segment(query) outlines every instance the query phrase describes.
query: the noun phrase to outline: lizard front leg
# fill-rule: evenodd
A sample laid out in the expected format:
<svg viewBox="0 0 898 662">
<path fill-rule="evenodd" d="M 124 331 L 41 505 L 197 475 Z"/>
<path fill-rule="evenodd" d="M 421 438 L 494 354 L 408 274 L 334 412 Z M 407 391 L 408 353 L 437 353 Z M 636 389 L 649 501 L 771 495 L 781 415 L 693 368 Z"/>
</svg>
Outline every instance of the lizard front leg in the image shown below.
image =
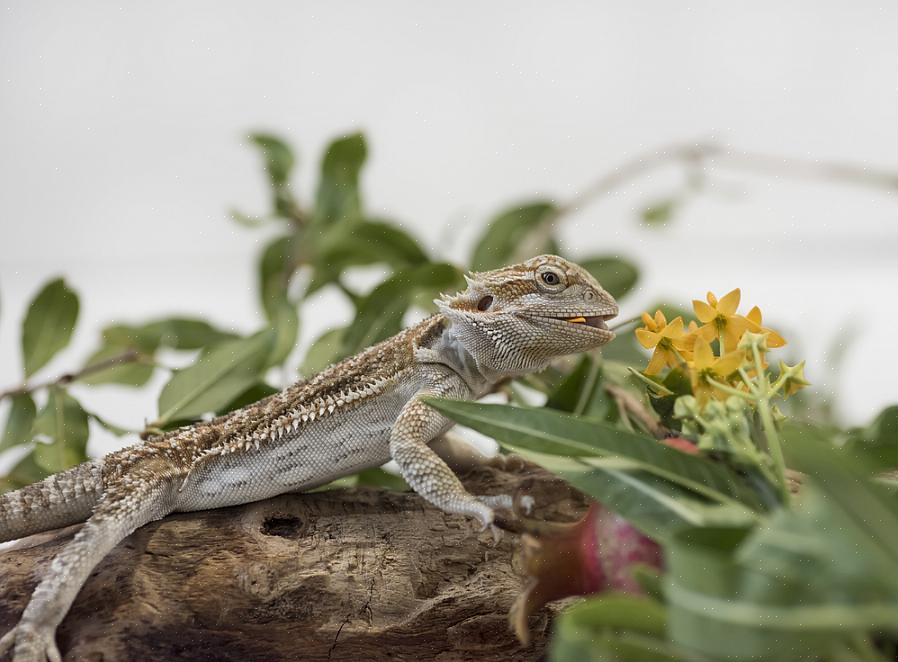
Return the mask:
<svg viewBox="0 0 898 662">
<path fill-rule="evenodd" d="M 446 432 L 429 444 L 430 448 L 455 472 L 465 472 L 481 466 L 487 466 L 504 471 L 517 471 L 525 465 L 523 459 L 516 455 L 501 455 L 489 456 L 483 453 L 470 442 L 457 433 L 450 430 Z M 513 509 L 514 503 L 514 496 L 507 494 L 476 497 L 482 502 L 494 508 Z M 519 498 L 519 505 L 524 512 L 529 514 L 535 502 L 531 496 L 526 495 Z"/>
<path fill-rule="evenodd" d="M 401 475 L 417 494 L 445 512 L 461 514 L 478 519 L 484 529 L 492 524 L 494 517 L 493 509 L 475 496 L 467 492 L 458 478 L 444 461 L 428 446 L 429 442 L 443 433 L 453 422 L 427 405 L 417 395 L 405 405 L 394 423 L 391 432 L 389 449 L 391 457 L 397 464 Z M 419 395 L 440 395 L 435 393 L 421 393 Z"/>
<path fill-rule="evenodd" d="M 54 559 L 44 577 L 35 589 L 16 627 L 0 639 L 0 655 L 14 645 L 14 662 L 59 662 L 61 657 L 55 642 L 55 632 L 92 570 L 114 547 L 137 528 L 170 512 L 170 488 L 168 484 L 147 479 L 106 493 L 85 525 Z"/>
</svg>

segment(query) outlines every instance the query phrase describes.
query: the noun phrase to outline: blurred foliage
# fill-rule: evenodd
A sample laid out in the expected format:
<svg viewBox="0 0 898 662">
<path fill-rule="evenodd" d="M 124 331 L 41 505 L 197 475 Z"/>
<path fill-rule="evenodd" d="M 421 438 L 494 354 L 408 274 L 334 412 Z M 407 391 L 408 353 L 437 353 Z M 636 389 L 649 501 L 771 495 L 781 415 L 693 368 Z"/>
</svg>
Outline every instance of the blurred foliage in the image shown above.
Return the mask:
<svg viewBox="0 0 898 662">
<path fill-rule="evenodd" d="M 715 448 L 689 454 L 657 442 L 655 425 L 664 424 L 687 436 L 673 410 L 678 396 L 687 394 L 690 382 L 674 370 L 657 381 L 650 400 L 634 371 L 647 357 L 628 332 L 598 353 L 562 360 L 542 373 L 517 380 L 504 387 L 512 403 L 533 402 L 535 392 L 546 405 L 538 408 L 439 401 L 431 403 L 459 422 L 495 438 L 505 450 L 530 457 L 612 509 L 664 546 L 669 569 L 661 583 L 648 597 L 598 596 L 569 609 L 556 623 L 550 658 L 554 660 L 880 659 L 871 641 L 884 642 L 898 631 L 898 489 L 882 472 L 898 469 L 898 408 L 888 409 L 867 428 L 852 430 L 803 421 L 802 411 L 824 411 L 810 396 L 794 398 L 789 421 L 780 425 L 787 462 L 808 474 L 800 499 L 785 503 L 765 478 Z M 146 322 L 109 323 L 81 368 L 41 382 L 35 379 L 70 341 L 78 321 L 79 297 L 61 278 L 50 281 L 33 298 L 22 325 L 23 383 L 0 394 L 8 406 L 0 440 L 0 452 L 20 448 L 21 458 L 0 482 L 0 491 L 17 488 L 84 460 L 92 423 L 117 435 L 151 435 L 236 409 L 277 391 L 272 381 L 296 369 L 305 379 L 331 364 L 399 331 L 408 316 L 432 313 L 435 295 L 462 287 L 464 270 L 488 270 L 544 252 L 561 252 L 557 224 L 572 207 L 541 199 L 512 204 L 487 220 L 466 264 L 448 263 L 393 220 L 367 215 L 359 179 L 369 151 L 363 134 L 351 134 L 332 141 L 321 158 L 314 195 L 304 200 L 292 186 L 297 159 L 292 148 L 275 135 L 256 133 L 249 140 L 259 152 L 270 189 L 270 210 L 256 215 L 233 210 L 232 218 L 252 232 L 262 227 L 271 236 L 259 254 L 256 272 L 260 322 L 256 331 L 241 337 L 197 317 L 155 316 Z M 152 422 L 130 431 L 81 406 L 70 386 L 145 388 L 159 370 L 167 374 Z M 337 320 L 299 356 L 295 348 L 308 296 L 326 288 L 342 293 L 355 311 L 349 323 Z M 640 275 L 635 265 L 621 256 L 589 253 L 567 255 L 584 266 L 619 300 L 634 289 Z M 695 176 L 685 190 L 647 204 L 640 217 L 646 225 L 664 226 L 702 184 Z M 378 468 L 341 480 L 339 484 L 406 489 L 404 481 Z M 354 290 L 347 275 L 353 268 L 379 266 L 384 275 L 369 291 Z M 658 304 L 668 319 L 692 316 L 672 305 Z M 173 371 L 162 362 L 183 354 L 191 363 Z"/>
</svg>

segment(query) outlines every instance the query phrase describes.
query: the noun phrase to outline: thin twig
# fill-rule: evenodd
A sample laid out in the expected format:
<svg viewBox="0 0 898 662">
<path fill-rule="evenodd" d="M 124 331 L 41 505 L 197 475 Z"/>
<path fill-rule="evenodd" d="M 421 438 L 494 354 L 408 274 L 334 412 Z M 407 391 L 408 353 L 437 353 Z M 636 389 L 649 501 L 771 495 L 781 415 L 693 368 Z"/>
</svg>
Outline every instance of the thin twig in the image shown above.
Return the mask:
<svg viewBox="0 0 898 662">
<path fill-rule="evenodd" d="M 625 389 L 615 384 L 609 383 L 604 385 L 604 390 L 615 400 L 622 412 L 631 416 L 643 425 L 645 429 L 658 439 L 666 438 L 670 431 L 663 425 L 655 415 L 650 412 L 638 399 Z"/>
<path fill-rule="evenodd" d="M 594 182 L 567 202 L 560 205 L 540 225 L 522 250 L 528 251 L 523 257 L 531 255 L 538 248 L 545 245 L 556 229 L 559 220 L 612 193 L 627 183 L 664 166 L 675 164 L 699 168 L 711 165 L 769 176 L 816 180 L 884 189 L 893 193 L 898 192 L 898 173 L 855 164 L 776 156 L 739 150 L 711 142 L 699 142 L 692 144 L 676 144 L 649 152 L 627 161 Z"/>
<path fill-rule="evenodd" d="M 32 384 L 25 384 L 0 392 L 0 400 L 13 396 L 31 393 L 38 390 L 55 386 L 64 386 L 82 378 L 116 366 L 135 362 L 141 359 L 143 355 L 138 350 L 130 349 L 121 353 L 85 367 L 78 371 L 65 373 L 54 379 Z"/>
</svg>

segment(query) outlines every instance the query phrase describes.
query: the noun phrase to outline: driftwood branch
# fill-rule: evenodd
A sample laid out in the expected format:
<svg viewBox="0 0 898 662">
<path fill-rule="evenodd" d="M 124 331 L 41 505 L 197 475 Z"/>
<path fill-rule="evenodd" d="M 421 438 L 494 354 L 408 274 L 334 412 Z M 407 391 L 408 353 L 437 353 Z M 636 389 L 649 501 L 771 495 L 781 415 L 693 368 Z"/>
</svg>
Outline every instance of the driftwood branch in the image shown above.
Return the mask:
<svg viewBox="0 0 898 662">
<path fill-rule="evenodd" d="M 122 543 L 96 568 L 59 629 L 57 639 L 66 660 L 231 660 L 246 662 L 253 660 L 535 660 L 544 655 L 552 612 L 548 610 L 531 624 L 532 644 L 522 649 L 507 625 L 507 612 L 523 584 L 515 569 L 517 536 L 506 532 L 497 545 L 489 531 L 478 534 L 472 522 L 432 509 L 415 494 L 360 488 L 307 494 L 293 494 L 239 507 L 174 515 L 142 528 Z M 14 626 L 42 572 L 74 533 L 74 529 L 34 536 L 0 552 L 0 633 Z M 586 509 L 586 498 L 542 470 L 528 464 L 520 473 L 505 473 L 485 466 L 469 473 L 463 480 L 472 493 L 524 493 L 536 498 L 536 518 L 573 522 Z"/>
</svg>

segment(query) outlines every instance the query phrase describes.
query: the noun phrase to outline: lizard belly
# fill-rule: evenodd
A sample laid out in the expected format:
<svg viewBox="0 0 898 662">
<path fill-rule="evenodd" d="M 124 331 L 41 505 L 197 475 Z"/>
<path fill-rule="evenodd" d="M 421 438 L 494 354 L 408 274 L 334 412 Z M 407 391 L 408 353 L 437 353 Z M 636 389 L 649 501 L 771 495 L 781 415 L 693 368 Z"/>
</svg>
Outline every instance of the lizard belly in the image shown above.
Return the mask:
<svg viewBox="0 0 898 662">
<path fill-rule="evenodd" d="M 287 492 L 309 489 L 369 467 L 379 466 L 389 460 L 389 442 L 392 425 L 404 405 L 418 390 L 414 383 L 395 386 L 390 395 L 384 394 L 351 410 L 318 419 L 272 443 L 264 444 L 257 450 L 218 456 L 196 470 L 180 493 L 176 510 L 189 511 L 230 506 L 263 499 Z"/>
</svg>

